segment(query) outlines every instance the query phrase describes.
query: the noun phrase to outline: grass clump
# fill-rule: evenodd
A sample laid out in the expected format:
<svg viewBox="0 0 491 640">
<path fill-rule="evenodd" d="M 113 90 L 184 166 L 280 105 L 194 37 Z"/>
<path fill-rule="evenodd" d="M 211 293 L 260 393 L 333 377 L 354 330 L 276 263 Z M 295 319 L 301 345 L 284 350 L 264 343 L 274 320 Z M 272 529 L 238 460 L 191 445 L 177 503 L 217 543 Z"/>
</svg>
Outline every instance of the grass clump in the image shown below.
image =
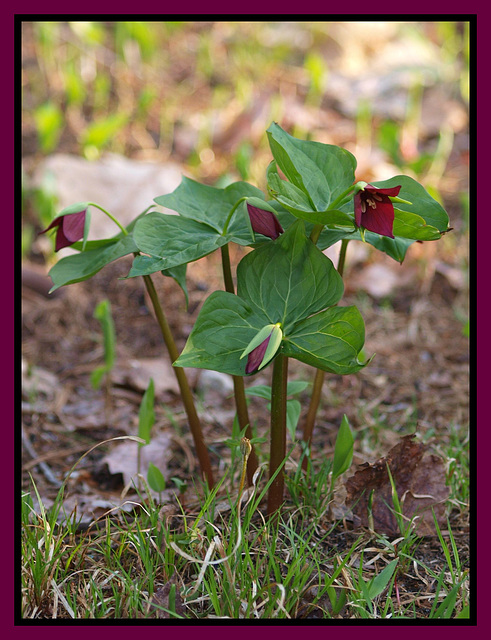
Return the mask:
<svg viewBox="0 0 491 640">
<path fill-rule="evenodd" d="M 63 487 L 51 509 L 45 509 L 34 485 L 22 497 L 22 618 L 74 619 L 163 618 L 179 620 L 208 619 L 374 619 L 417 618 L 444 619 L 469 616 L 468 574 L 460 555 L 458 536 L 437 527 L 437 536 L 430 540 L 416 536 L 411 523 L 400 519 L 401 535 L 393 540 L 369 530 L 353 530 L 349 522 L 332 519 L 331 461 L 324 459 L 323 463 L 310 463 L 306 476 L 299 465 L 287 484 L 290 495 L 280 516 L 267 519 L 264 515 L 264 500 L 268 487 L 259 468 L 254 487 L 236 492 L 237 480 L 231 470 L 211 491 L 205 486 L 196 486 L 198 500 L 183 507 L 177 502 L 162 506 L 142 494 L 131 513 L 120 511 L 107 514 L 86 527 L 77 520 L 77 515 L 63 513 Z M 399 510 L 396 497 L 392 508 Z"/>
</svg>

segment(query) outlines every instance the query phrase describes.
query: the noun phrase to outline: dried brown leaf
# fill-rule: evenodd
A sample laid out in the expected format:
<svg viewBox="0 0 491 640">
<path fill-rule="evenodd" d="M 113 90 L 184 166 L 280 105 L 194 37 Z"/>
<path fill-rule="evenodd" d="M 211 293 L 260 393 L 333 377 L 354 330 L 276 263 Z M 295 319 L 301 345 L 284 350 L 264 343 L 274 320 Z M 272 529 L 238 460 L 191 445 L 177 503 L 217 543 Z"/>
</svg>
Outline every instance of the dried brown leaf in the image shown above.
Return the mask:
<svg viewBox="0 0 491 640">
<path fill-rule="evenodd" d="M 102 463 L 106 463 L 111 474 L 122 474 L 125 486 L 131 485 L 132 481 L 135 481 L 138 473 L 138 461 L 137 454 L 139 446 L 137 442 L 131 441 L 127 441 L 113 447 L 109 453 L 102 458 Z M 141 447 L 141 465 L 140 472 L 145 478 L 148 470 L 151 463 L 158 467 L 167 480 L 170 476 L 170 472 L 168 468 L 169 462 L 173 454 L 172 449 L 172 436 L 164 431 L 153 436 L 149 444 Z"/>
<path fill-rule="evenodd" d="M 435 531 L 432 508 L 434 510 L 439 526 L 443 526 L 445 521 L 445 502 L 448 497 L 449 491 L 445 484 L 445 471 L 443 461 L 435 455 L 426 453 L 427 446 L 414 440 L 414 436 L 410 435 L 405 437 L 382 458 L 372 464 L 364 463 L 346 483 L 346 505 L 350 507 L 360 525 L 368 527 L 368 502 L 373 491 L 372 513 L 374 531 L 393 536 L 401 534 L 393 511 L 392 490 L 387 469 L 388 465 L 395 484 L 404 517 L 409 521 L 415 518 L 415 530 L 420 535 L 434 535 Z"/>
<path fill-rule="evenodd" d="M 175 585 L 175 581 L 171 580 L 156 590 L 150 604 L 151 609 L 155 609 L 155 618 L 171 618 L 171 614 L 167 611 L 175 611 L 176 614 L 180 616 L 184 616 L 184 605 L 180 593 L 176 586 L 174 605 L 169 602 L 169 598 L 172 586 Z"/>
</svg>

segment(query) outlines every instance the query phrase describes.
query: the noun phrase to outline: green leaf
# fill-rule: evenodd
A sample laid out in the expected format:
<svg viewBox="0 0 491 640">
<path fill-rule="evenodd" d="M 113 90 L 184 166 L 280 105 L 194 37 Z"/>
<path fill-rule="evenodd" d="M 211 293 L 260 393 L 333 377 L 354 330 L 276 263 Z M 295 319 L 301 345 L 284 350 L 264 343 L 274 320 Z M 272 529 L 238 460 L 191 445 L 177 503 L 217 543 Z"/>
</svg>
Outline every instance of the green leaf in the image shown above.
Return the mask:
<svg viewBox="0 0 491 640">
<path fill-rule="evenodd" d="M 98 319 L 101 324 L 103 335 L 104 354 L 106 365 L 109 371 L 113 366 L 115 359 L 115 328 L 111 310 L 111 306 L 109 300 L 105 299 L 100 302 L 96 307 L 94 313 L 94 318 Z"/>
<path fill-rule="evenodd" d="M 286 404 L 286 426 L 292 440 L 294 442 L 296 435 L 296 430 L 301 411 L 301 405 L 299 401 L 294 399 L 289 399 Z"/>
<path fill-rule="evenodd" d="M 385 253 L 398 262 L 402 263 L 405 257 L 408 247 L 415 242 L 415 240 L 397 237 L 393 239 L 366 230 L 365 235 L 365 241 L 379 250 Z M 362 240 L 359 230 L 352 232 L 348 232 L 336 229 L 324 229 L 321 233 L 317 245 L 319 249 L 324 250 L 342 239 L 363 241 Z"/>
<path fill-rule="evenodd" d="M 434 227 L 442 232 L 447 230 L 449 223 L 448 215 L 442 206 L 433 198 L 430 195 L 423 186 L 413 179 L 408 176 L 402 175 L 397 175 L 387 180 L 374 182 L 370 184 L 383 189 L 398 185 L 402 185 L 399 194 L 399 198 L 409 201 L 412 204 L 398 203 L 397 206 L 399 210 L 415 214 L 421 217 L 427 225 Z"/>
<path fill-rule="evenodd" d="M 227 243 L 229 239 L 222 236 L 211 226 L 180 216 L 163 214 L 156 212 L 152 212 L 140 220 L 135 227 L 134 234 L 135 241 L 140 251 L 153 257 L 160 258 L 161 262 L 154 265 L 159 270 L 172 268 L 201 258 Z M 137 263 L 139 268 L 138 274 L 132 269 L 129 276 L 142 275 L 141 262 Z"/>
<path fill-rule="evenodd" d="M 404 260 L 408 247 L 415 242 L 415 240 L 404 238 L 395 237 L 394 239 L 371 232 L 366 231 L 365 236 L 366 242 L 370 244 L 379 250 L 385 253 L 401 264 Z"/>
<path fill-rule="evenodd" d="M 265 318 L 263 325 L 267 322 L 272 324 L 281 323 L 284 333 L 288 333 L 294 324 L 310 315 L 337 303 L 343 293 L 343 281 L 329 259 L 306 237 L 304 223 L 300 219 L 275 241 L 266 243 L 244 257 L 240 262 L 237 269 L 237 293 L 260 316 Z"/>
<path fill-rule="evenodd" d="M 353 454 L 354 439 L 350 429 L 348 418 L 344 415 L 340 425 L 336 440 L 334 454 L 332 470 L 332 484 L 341 475 L 348 470 L 352 462 Z"/>
<path fill-rule="evenodd" d="M 182 216 L 207 225 L 211 227 L 221 234 L 228 216 L 233 206 L 243 197 L 256 197 L 264 201 L 264 195 L 260 189 L 246 182 L 235 182 L 222 189 L 202 184 L 183 176 L 181 183 L 172 193 L 154 198 L 157 204 L 177 212 Z M 249 239 L 248 228 L 245 219 L 236 212 L 229 227 L 229 232 L 240 236 L 247 232 Z"/>
<path fill-rule="evenodd" d="M 347 227 L 352 230 L 355 228 L 353 217 L 341 211 L 333 209 L 329 209 L 325 211 L 319 211 L 314 208 L 309 199 L 303 192 L 292 184 L 281 179 L 278 174 L 275 163 L 273 161 L 268 168 L 268 189 L 275 200 L 296 217 L 311 223 L 328 225 L 331 227 Z"/>
<path fill-rule="evenodd" d="M 53 286 L 50 291 L 50 293 L 62 286 L 86 280 L 93 276 L 107 264 L 119 258 L 138 251 L 132 235 L 126 235 L 104 244 L 95 249 L 64 257 L 51 268 L 49 274 L 53 282 Z"/>
<path fill-rule="evenodd" d="M 426 241 L 437 240 L 441 238 L 441 232 L 435 227 L 428 225 L 422 217 L 415 214 L 404 211 L 398 209 L 394 209 L 394 219 L 393 232 L 394 236 L 406 238 L 414 240 L 421 240 Z"/>
<path fill-rule="evenodd" d="M 147 480 L 149 485 L 152 490 L 159 493 L 165 490 L 166 484 L 165 478 L 160 470 L 150 461 L 149 466 L 147 473 Z"/>
<path fill-rule="evenodd" d="M 143 396 L 139 410 L 139 419 L 138 436 L 144 440 L 148 445 L 150 442 L 151 430 L 155 421 L 155 416 L 154 403 L 155 397 L 154 382 L 152 378 L 150 378 L 149 384 Z M 143 445 L 139 444 L 139 446 L 145 446 Z"/>
<path fill-rule="evenodd" d="M 101 365 L 92 371 L 90 375 L 90 380 L 91 384 L 94 389 L 98 389 L 100 387 L 102 380 L 104 376 L 108 371 L 107 366 L 105 365 Z"/>
<path fill-rule="evenodd" d="M 255 396 L 270 400 L 271 396 L 271 387 L 267 385 L 255 385 L 246 389 L 245 392 L 246 396 Z M 291 381 L 287 383 L 287 397 L 300 393 L 308 387 L 309 383 L 302 381 Z"/>
<path fill-rule="evenodd" d="M 267 385 L 256 385 L 246 389 L 245 392 L 246 396 L 259 397 L 268 400 L 271 398 L 271 387 Z"/>
<path fill-rule="evenodd" d="M 358 358 L 364 343 L 364 323 L 360 313 L 355 306 L 348 307 L 333 307 L 315 315 L 297 324 L 290 333 L 285 336 L 282 351 L 283 355 L 295 358 L 305 363 L 323 370 L 338 374 L 344 374 L 353 373 L 363 368 L 368 363 L 361 363 Z"/>
<path fill-rule="evenodd" d="M 184 294 L 186 302 L 186 308 L 188 307 L 189 301 L 186 279 L 187 268 L 187 264 L 183 264 L 169 269 L 165 269 L 161 271 L 162 275 L 173 278 L 175 281 L 181 288 Z"/>
<path fill-rule="evenodd" d="M 281 323 L 283 334 L 288 337 L 279 348 L 285 354 L 333 373 L 351 373 L 365 366 L 356 359 L 365 341 L 363 319 L 355 308 L 334 308 L 318 313 L 327 307 L 337 303 L 343 292 L 342 280 L 329 259 L 306 237 L 303 222 L 298 220 L 277 240 L 264 244 L 241 260 L 237 268 L 238 295 L 215 291 L 205 302 L 176 366 L 206 368 L 234 375 L 244 375 L 246 362 L 239 358 L 258 332 L 267 324 Z"/>
<path fill-rule="evenodd" d="M 399 560 L 397 558 L 392 561 L 374 578 L 368 583 L 368 594 L 371 600 L 375 599 L 379 595 L 381 594 L 388 585 L 393 575 Z"/>
<path fill-rule="evenodd" d="M 329 205 L 355 181 L 356 159 L 351 153 L 339 147 L 312 141 L 300 140 L 289 135 L 277 123 L 272 123 L 267 131 L 269 143 L 274 159 L 289 181 L 308 196 L 314 210 L 325 211 L 329 209 Z"/>
<path fill-rule="evenodd" d="M 111 308 L 109 300 L 105 299 L 100 302 L 96 307 L 94 313 L 94 318 L 98 319 L 101 324 L 103 335 L 104 354 L 105 364 L 96 368 L 91 374 L 90 378 L 92 386 L 96 389 L 99 387 L 105 374 L 109 373 L 113 369 L 115 358 L 115 330 L 114 323 L 111 312 Z"/>
<path fill-rule="evenodd" d="M 218 291 L 211 294 L 204 303 L 182 353 L 174 364 L 176 366 L 200 368 L 205 368 L 233 375 L 245 375 L 246 360 L 239 357 L 252 339 L 265 324 L 264 318 L 254 313 L 249 304 L 237 296 L 223 291 Z"/>
</svg>

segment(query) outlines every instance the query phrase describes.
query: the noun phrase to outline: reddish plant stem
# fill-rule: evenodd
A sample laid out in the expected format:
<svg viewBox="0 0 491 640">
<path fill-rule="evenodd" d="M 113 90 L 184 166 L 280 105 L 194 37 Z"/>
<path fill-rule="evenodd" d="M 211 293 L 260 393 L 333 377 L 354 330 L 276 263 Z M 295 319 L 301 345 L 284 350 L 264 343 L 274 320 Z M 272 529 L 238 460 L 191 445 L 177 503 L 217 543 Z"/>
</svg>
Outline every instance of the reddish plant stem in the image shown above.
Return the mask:
<svg viewBox="0 0 491 640">
<path fill-rule="evenodd" d="M 232 376 L 238 421 L 241 432 L 245 429 L 245 435 L 250 441 L 253 437 L 248 412 L 248 408 L 246 398 L 244 381 L 242 376 Z M 229 249 L 228 244 L 221 247 L 222 267 L 224 282 L 226 291 L 235 295 L 235 289 L 232 276 Z M 252 448 L 247 461 L 247 477 L 249 486 L 251 486 L 254 474 L 258 466 L 258 458 L 253 446 L 251 444 Z"/>
<path fill-rule="evenodd" d="M 180 389 L 182 399 L 192 434 L 202 474 L 207 481 L 210 488 L 214 487 L 214 479 L 208 451 L 205 445 L 200 421 L 195 406 L 191 389 L 188 382 L 184 369 L 181 367 L 172 367 Z M 172 363 L 176 361 L 179 355 L 177 348 L 168 323 L 159 300 L 153 281 L 150 275 L 143 276 L 145 285 L 153 306 L 162 334 L 165 343 Z"/>
<path fill-rule="evenodd" d="M 283 503 L 284 483 L 284 474 L 283 467 L 286 455 L 286 410 L 288 363 L 288 358 L 279 354 L 274 360 L 273 365 L 271 401 L 271 421 L 269 479 L 273 476 L 279 468 L 279 471 L 269 487 L 267 512 L 270 517 L 276 513 Z"/>
</svg>

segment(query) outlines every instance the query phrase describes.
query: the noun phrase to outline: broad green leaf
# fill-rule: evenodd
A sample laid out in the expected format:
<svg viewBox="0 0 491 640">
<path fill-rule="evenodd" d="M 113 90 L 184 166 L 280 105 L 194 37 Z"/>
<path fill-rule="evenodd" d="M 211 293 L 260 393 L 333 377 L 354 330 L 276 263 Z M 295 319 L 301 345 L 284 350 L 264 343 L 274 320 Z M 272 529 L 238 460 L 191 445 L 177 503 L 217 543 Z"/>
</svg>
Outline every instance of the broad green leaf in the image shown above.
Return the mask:
<svg viewBox="0 0 491 640">
<path fill-rule="evenodd" d="M 309 385 L 309 383 L 305 381 L 291 381 L 287 383 L 287 396 L 294 395 L 300 393 L 306 389 Z"/>
<path fill-rule="evenodd" d="M 165 269 L 161 271 L 162 275 L 173 278 L 175 281 L 181 288 L 184 294 L 186 302 L 186 309 L 190 301 L 189 300 L 187 287 L 186 280 L 187 264 L 183 264 L 169 269 Z"/>
<path fill-rule="evenodd" d="M 155 414 L 154 405 L 155 397 L 154 382 L 152 378 L 150 378 L 149 384 L 143 396 L 139 410 L 139 417 L 138 436 L 144 440 L 148 444 L 150 443 L 151 431 L 155 421 Z M 145 445 L 139 444 L 140 447 Z"/>
<path fill-rule="evenodd" d="M 297 426 L 301 411 L 301 405 L 299 401 L 294 399 L 289 399 L 286 404 L 286 426 L 292 440 L 293 442 L 295 439 Z"/>
<path fill-rule="evenodd" d="M 92 250 L 64 257 L 51 268 L 49 274 L 53 282 L 53 286 L 50 291 L 50 293 L 62 286 L 86 280 L 93 276 L 107 264 L 119 258 L 138 251 L 132 235 L 121 236 L 120 239 L 104 245 Z"/>
<path fill-rule="evenodd" d="M 401 264 L 404 260 L 408 247 L 416 241 L 414 240 L 405 238 L 395 237 L 394 239 L 370 232 L 366 232 L 365 235 L 366 242 L 370 244 L 379 250 L 385 253 Z"/>
<path fill-rule="evenodd" d="M 397 558 L 392 561 L 374 578 L 368 583 L 368 594 L 371 600 L 375 599 L 379 595 L 381 594 L 388 585 L 393 575 L 399 560 Z"/>
<path fill-rule="evenodd" d="M 162 258 L 145 255 L 136 255 L 133 260 L 132 266 L 128 275 L 128 278 L 148 275 L 165 270 L 166 261 Z M 171 269 L 177 268 L 179 267 L 171 267 Z"/>
<path fill-rule="evenodd" d="M 164 477 L 161 471 L 150 461 L 149 466 L 147 473 L 147 480 L 149 485 L 152 490 L 159 493 L 165 490 L 166 486 L 166 482 Z"/>
<path fill-rule="evenodd" d="M 283 355 L 295 358 L 305 363 L 323 370 L 338 374 L 344 374 L 353 373 L 363 368 L 368 363 L 361 363 L 358 358 L 364 343 L 364 323 L 360 313 L 355 306 L 349 307 L 332 307 L 296 324 L 291 333 L 287 334 L 284 340 L 282 350 Z"/>
<path fill-rule="evenodd" d="M 249 304 L 237 296 L 223 291 L 218 291 L 211 294 L 204 303 L 182 353 L 174 364 L 176 366 L 210 369 L 233 375 L 245 375 L 246 359 L 241 359 L 240 356 L 251 340 L 264 325 L 264 317 L 259 316 L 250 308 Z"/>
<path fill-rule="evenodd" d="M 395 217 L 394 218 L 393 232 L 394 236 L 406 238 L 413 240 L 425 240 L 429 241 L 433 240 L 437 240 L 441 238 L 441 233 L 437 228 L 426 224 L 425 220 L 418 215 L 395 209 L 394 210 Z"/>
<path fill-rule="evenodd" d="M 442 232 L 447 230 L 449 223 L 448 215 L 442 206 L 433 198 L 430 195 L 423 186 L 413 179 L 408 176 L 402 175 L 397 175 L 387 180 L 372 182 L 373 185 L 380 188 L 389 188 L 397 185 L 401 185 L 401 189 L 399 193 L 399 198 L 409 201 L 412 204 L 397 203 L 397 208 L 402 211 L 408 212 L 420 216 L 424 220 L 426 224 L 437 229 Z"/>
<path fill-rule="evenodd" d="M 272 324 L 281 323 L 283 331 L 288 333 L 293 324 L 329 306 L 336 304 L 343 294 L 343 281 L 329 259 L 306 237 L 304 223 L 300 219 L 275 241 L 266 243 L 244 257 L 239 264 L 237 270 L 237 288 L 238 296 L 245 300 L 256 313 Z"/>
<path fill-rule="evenodd" d="M 268 400 L 271 398 L 271 387 L 267 385 L 256 385 L 246 389 L 245 392 L 246 396 L 259 397 Z"/>
<path fill-rule="evenodd" d="M 222 189 L 202 184 L 183 176 L 181 183 L 172 193 L 155 198 L 155 203 L 177 212 L 182 216 L 208 225 L 221 234 L 228 216 L 233 206 L 243 197 L 256 197 L 264 201 L 264 195 L 260 189 L 246 182 L 236 182 Z M 229 227 L 229 232 L 240 236 L 247 232 L 249 238 L 248 229 L 245 219 L 236 210 Z"/>
<path fill-rule="evenodd" d="M 341 475 L 348 470 L 352 462 L 353 454 L 354 439 L 350 429 L 348 418 L 344 415 L 340 425 L 336 440 L 334 454 L 332 470 L 332 484 Z"/>
<path fill-rule="evenodd" d="M 217 233 L 215 229 L 206 224 L 180 216 L 163 214 L 156 212 L 152 212 L 140 220 L 135 227 L 134 234 L 135 241 L 140 251 L 153 257 L 162 258 L 158 270 L 167 269 L 196 260 L 214 251 L 228 242 L 226 238 Z M 131 271 L 130 277 L 134 275 Z"/>
<path fill-rule="evenodd" d="M 415 240 L 397 237 L 393 239 L 366 230 L 365 235 L 366 242 L 381 251 L 385 253 L 398 262 L 402 263 L 405 257 L 408 247 L 415 242 Z M 349 232 L 336 229 L 324 229 L 321 233 L 317 245 L 319 249 L 324 250 L 330 246 L 343 239 L 363 241 L 359 231 Z"/>
<path fill-rule="evenodd" d="M 351 373 L 365 366 L 357 360 L 364 341 L 364 324 L 358 311 L 355 307 L 323 309 L 337 303 L 343 292 L 342 280 L 330 261 L 305 235 L 303 221 L 297 220 L 279 239 L 261 246 L 241 260 L 237 269 L 238 296 L 224 292 L 215 292 L 205 302 L 176 366 L 212 369 L 233 375 L 244 375 L 246 362 L 240 357 L 256 335 L 267 324 L 281 323 L 285 338 L 273 355 L 280 352 L 328 371 L 336 373 Z"/>
<path fill-rule="evenodd" d="M 341 211 L 334 209 L 330 209 L 326 211 L 319 211 L 314 208 L 309 199 L 303 192 L 292 184 L 280 178 L 274 162 L 268 167 L 268 190 L 275 200 L 296 217 L 314 224 L 324 224 L 333 227 L 347 227 L 351 229 L 355 228 L 353 217 Z"/>
<path fill-rule="evenodd" d="M 356 160 L 351 153 L 339 147 L 312 141 L 301 140 L 289 135 L 277 123 L 272 123 L 267 131 L 269 143 L 274 159 L 289 181 L 307 195 L 313 206 L 317 211 L 326 211 L 334 200 L 353 183 L 355 178 Z"/>
<path fill-rule="evenodd" d="M 271 396 L 271 387 L 267 385 L 256 385 L 250 387 L 245 390 L 245 394 L 248 396 L 255 396 L 270 400 Z M 287 397 L 300 393 L 308 387 L 309 383 L 302 381 L 291 381 L 287 383 Z"/>
</svg>

